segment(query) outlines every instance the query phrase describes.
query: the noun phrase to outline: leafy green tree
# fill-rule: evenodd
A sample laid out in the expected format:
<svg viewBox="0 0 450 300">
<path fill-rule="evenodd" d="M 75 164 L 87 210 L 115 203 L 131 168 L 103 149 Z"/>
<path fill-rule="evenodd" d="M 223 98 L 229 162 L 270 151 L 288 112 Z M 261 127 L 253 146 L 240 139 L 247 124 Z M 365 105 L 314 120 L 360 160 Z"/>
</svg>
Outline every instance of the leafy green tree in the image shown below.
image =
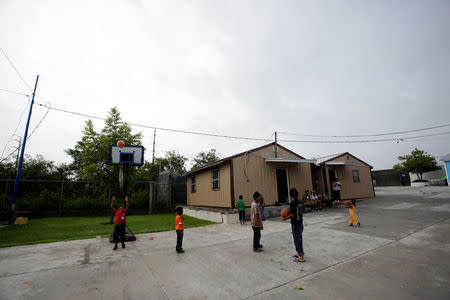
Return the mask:
<svg viewBox="0 0 450 300">
<path fill-rule="evenodd" d="M 188 160 L 187 158 L 173 150 L 166 152 L 166 154 L 164 158 L 155 158 L 155 164 L 159 166 L 160 164 L 161 168 L 161 171 L 168 171 L 172 173 L 178 174 L 182 174 L 186 173 L 186 163 Z"/>
<path fill-rule="evenodd" d="M 221 160 L 216 152 L 216 149 L 212 149 L 207 152 L 203 151 L 198 153 L 194 158 L 194 164 L 192 168 L 192 170 L 197 169 L 204 166 L 215 162 L 219 160 Z"/>
<path fill-rule="evenodd" d="M 137 169 L 136 175 L 136 179 L 138 180 L 145 181 L 156 181 L 158 180 L 159 170 L 159 163 L 155 163 L 145 162 L 144 165 Z"/>
<path fill-rule="evenodd" d="M 77 178 L 89 182 L 89 186 L 95 195 L 108 197 L 112 194 L 118 194 L 118 176 L 119 168 L 109 166 L 109 156 L 110 146 L 116 144 L 118 140 L 122 140 L 128 145 L 141 145 L 142 133 L 133 134 L 130 126 L 126 123 L 122 122 L 120 113 L 116 108 L 112 108 L 108 113 L 104 128 L 99 132 L 96 131 L 91 120 L 86 121 L 81 140 L 77 142 L 74 148 L 66 150 L 66 153 L 72 157 L 73 161 L 70 166 L 74 171 Z M 136 168 L 128 167 L 128 179 L 132 182 L 135 178 Z"/>
<path fill-rule="evenodd" d="M 420 181 L 423 181 L 423 173 L 433 171 L 439 170 L 441 168 L 437 164 L 435 158 L 424 151 L 419 149 L 415 148 L 410 155 L 399 156 L 398 158 L 401 162 L 393 166 L 394 170 L 400 173 L 412 173 L 416 174 Z"/>
</svg>

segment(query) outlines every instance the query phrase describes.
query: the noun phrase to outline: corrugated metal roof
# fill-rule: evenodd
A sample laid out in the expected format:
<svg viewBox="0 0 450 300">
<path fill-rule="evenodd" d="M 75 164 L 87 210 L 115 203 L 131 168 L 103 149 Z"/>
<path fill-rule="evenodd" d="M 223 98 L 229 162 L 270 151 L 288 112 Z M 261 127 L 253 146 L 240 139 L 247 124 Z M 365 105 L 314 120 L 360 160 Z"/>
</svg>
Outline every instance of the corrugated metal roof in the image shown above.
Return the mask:
<svg viewBox="0 0 450 300">
<path fill-rule="evenodd" d="M 316 164 L 320 164 L 326 161 L 331 160 L 340 156 L 344 155 L 347 152 L 343 152 L 345 153 L 333 154 L 321 157 L 315 158 Z"/>
</svg>

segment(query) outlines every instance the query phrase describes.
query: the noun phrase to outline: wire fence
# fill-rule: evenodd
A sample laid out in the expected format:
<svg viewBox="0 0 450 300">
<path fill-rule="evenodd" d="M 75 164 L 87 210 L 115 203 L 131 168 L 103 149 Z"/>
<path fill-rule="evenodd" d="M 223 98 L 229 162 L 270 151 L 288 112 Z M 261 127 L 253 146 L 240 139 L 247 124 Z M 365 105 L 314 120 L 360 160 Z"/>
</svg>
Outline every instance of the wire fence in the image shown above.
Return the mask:
<svg viewBox="0 0 450 300">
<path fill-rule="evenodd" d="M 109 215 L 111 212 L 110 208 L 111 194 L 96 195 L 92 193 L 92 189 L 89 182 L 83 181 L 48 180 L 20 180 L 20 186 L 19 193 L 16 204 L 17 214 L 20 216 L 31 216 L 35 217 L 58 216 L 89 215 Z M 130 208 L 130 212 L 142 214 L 166 211 L 176 204 L 185 203 L 185 183 L 180 184 L 175 181 L 168 180 L 166 181 L 136 181 L 128 189 Z M 3 218 L 10 208 L 14 187 L 14 179 L 0 179 L 0 209 Z M 121 205 L 119 196 L 116 204 Z"/>
</svg>

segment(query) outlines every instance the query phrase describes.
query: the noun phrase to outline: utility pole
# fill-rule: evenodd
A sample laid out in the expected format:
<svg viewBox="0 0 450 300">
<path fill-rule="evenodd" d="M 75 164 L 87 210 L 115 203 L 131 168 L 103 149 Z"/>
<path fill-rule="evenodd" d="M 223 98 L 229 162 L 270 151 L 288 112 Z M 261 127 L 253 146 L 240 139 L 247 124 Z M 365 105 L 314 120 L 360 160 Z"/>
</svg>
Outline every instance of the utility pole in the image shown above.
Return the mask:
<svg viewBox="0 0 450 300">
<path fill-rule="evenodd" d="M 278 156 L 277 140 L 277 134 L 276 130 L 274 134 L 275 138 L 274 149 L 275 154 L 275 158 L 279 157 Z"/>
<path fill-rule="evenodd" d="M 30 106 L 28 117 L 25 130 L 22 147 L 21 148 L 19 161 L 16 176 L 12 201 L 11 206 L 11 214 L 10 223 L 13 223 L 15 221 L 16 213 L 16 200 L 18 195 L 18 191 L 21 174 L 25 149 L 28 135 L 28 131 L 33 108 L 36 91 L 39 78 L 39 75 L 37 75 L 34 90 L 32 96 L 32 100 Z"/>
<path fill-rule="evenodd" d="M 154 163 L 155 157 L 155 145 L 156 133 L 156 129 L 154 129 L 153 145 L 153 149 L 152 160 L 152 164 Z"/>
</svg>

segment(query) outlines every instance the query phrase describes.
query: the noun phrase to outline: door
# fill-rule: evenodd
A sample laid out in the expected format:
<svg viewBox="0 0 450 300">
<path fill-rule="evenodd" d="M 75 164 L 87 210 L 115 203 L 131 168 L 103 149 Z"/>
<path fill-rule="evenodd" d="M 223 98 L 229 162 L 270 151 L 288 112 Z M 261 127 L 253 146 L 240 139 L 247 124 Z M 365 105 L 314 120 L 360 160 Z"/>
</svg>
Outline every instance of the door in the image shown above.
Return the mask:
<svg viewBox="0 0 450 300">
<path fill-rule="evenodd" d="M 278 202 L 281 203 L 288 203 L 289 201 L 289 189 L 288 170 L 285 168 L 277 168 L 276 171 L 277 186 L 278 198 Z"/>
</svg>

